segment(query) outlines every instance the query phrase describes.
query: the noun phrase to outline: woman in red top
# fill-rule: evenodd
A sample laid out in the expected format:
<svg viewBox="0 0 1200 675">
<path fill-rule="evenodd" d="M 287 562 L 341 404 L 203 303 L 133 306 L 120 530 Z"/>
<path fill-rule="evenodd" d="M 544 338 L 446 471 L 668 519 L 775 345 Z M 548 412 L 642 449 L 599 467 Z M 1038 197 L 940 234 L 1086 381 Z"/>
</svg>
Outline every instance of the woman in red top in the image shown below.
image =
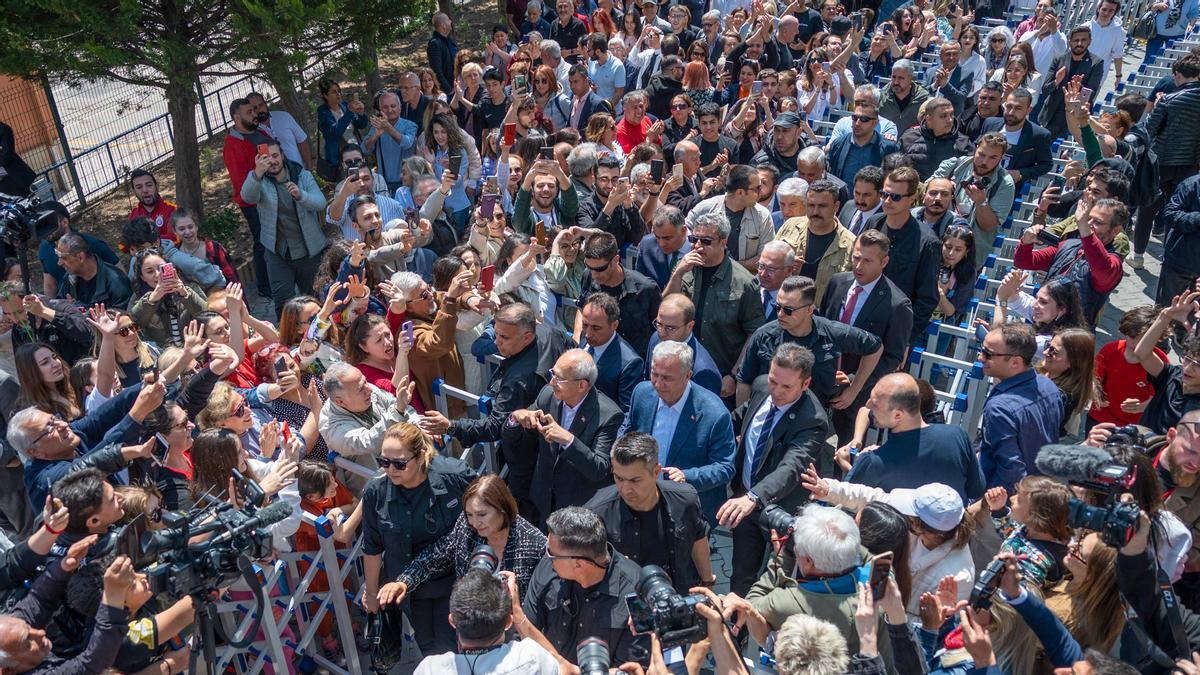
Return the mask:
<svg viewBox="0 0 1200 675">
<path fill-rule="evenodd" d="M 376 314 L 365 314 L 353 320 L 345 336 L 345 360 L 359 369 L 369 383 L 393 395 L 400 379 L 408 375 L 407 355 L 411 345 L 402 337 L 398 342 L 387 319 Z M 423 410 L 414 398 L 413 404 L 419 411 Z"/>
<path fill-rule="evenodd" d="M 1127 312 L 1121 319 L 1119 329 L 1124 338 L 1110 343 L 1101 348 L 1097 354 L 1095 367 L 1096 397 L 1088 414 L 1087 425 L 1089 429 L 1099 423 L 1109 422 L 1117 425 L 1138 424 L 1147 405 L 1155 392 L 1145 369 L 1134 355 L 1134 350 L 1142 336 L 1158 314 L 1152 306 L 1143 306 Z M 1163 362 L 1167 362 L 1167 355 L 1160 349 L 1156 348 L 1155 353 Z"/>
</svg>

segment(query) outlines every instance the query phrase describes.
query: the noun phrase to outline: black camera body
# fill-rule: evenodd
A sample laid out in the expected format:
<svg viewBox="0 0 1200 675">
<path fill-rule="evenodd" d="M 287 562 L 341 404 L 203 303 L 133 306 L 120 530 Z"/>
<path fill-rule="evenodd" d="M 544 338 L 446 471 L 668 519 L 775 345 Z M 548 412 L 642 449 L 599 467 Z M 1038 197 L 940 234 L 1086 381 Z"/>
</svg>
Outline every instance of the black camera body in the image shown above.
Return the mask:
<svg viewBox="0 0 1200 675">
<path fill-rule="evenodd" d="M 58 226 L 57 219 L 49 217 L 54 213 L 55 202 L 42 202 L 38 197 L 21 197 L 0 193 L 0 239 L 14 248 L 22 248 L 35 236 L 40 240 L 51 234 Z"/>
<path fill-rule="evenodd" d="M 993 597 L 998 589 L 1004 573 L 1005 561 L 993 559 L 978 576 L 969 596 L 969 602 L 971 607 L 977 610 L 985 610 L 991 607 Z"/>
<path fill-rule="evenodd" d="M 959 188 L 964 188 L 971 186 L 985 190 L 990 186 L 990 176 L 985 176 L 977 177 L 971 175 L 960 181 Z"/>
<path fill-rule="evenodd" d="M 676 646 L 694 643 L 704 638 L 707 633 L 706 620 L 695 611 L 696 605 L 709 602 L 705 596 L 696 594 L 683 596 L 676 592 L 667 574 L 658 566 L 651 565 L 643 568 L 634 593 L 628 594 L 626 600 L 635 634 L 644 634 L 652 632 L 658 635 L 664 650 Z"/>
<path fill-rule="evenodd" d="M 1105 506 L 1093 506 L 1075 498 L 1070 498 L 1068 508 L 1068 523 L 1071 528 L 1081 528 L 1096 531 L 1108 546 L 1119 548 L 1127 544 L 1135 531 L 1141 510 L 1136 504 L 1120 502 L 1112 500 Z"/>
</svg>

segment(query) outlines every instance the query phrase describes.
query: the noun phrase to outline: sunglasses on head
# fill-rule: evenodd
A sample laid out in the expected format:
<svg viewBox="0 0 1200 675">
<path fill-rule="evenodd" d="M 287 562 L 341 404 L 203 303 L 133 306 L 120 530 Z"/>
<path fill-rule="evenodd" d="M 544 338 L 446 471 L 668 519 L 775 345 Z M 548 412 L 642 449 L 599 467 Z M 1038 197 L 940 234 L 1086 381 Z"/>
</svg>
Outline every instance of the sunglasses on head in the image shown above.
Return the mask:
<svg viewBox="0 0 1200 675">
<path fill-rule="evenodd" d="M 377 455 L 376 460 L 379 467 L 385 470 L 393 467 L 401 471 L 406 470 L 407 466 L 416 458 L 398 459 L 392 459 Z"/>
<path fill-rule="evenodd" d="M 711 246 L 716 240 L 711 237 L 700 237 L 693 235 L 687 235 L 687 241 L 694 245 L 699 243 L 705 246 Z"/>
</svg>

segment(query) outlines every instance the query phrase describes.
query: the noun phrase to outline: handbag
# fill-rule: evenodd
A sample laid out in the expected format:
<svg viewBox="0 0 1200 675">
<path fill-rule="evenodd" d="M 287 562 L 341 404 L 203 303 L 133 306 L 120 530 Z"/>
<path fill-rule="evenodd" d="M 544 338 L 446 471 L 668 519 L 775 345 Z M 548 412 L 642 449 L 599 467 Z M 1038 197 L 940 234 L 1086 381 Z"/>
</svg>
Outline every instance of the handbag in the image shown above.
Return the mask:
<svg viewBox="0 0 1200 675">
<path fill-rule="evenodd" d="M 375 673 L 383 674 L 391 670 L 403 658 L 403 649 L 406 638 L 404 634 L 404 619 L 402 610 L 398 606 L 380 607 L 378 612 L 368 615 L 367 632 L 367 639 L 370 651 L 370 668 Z"/>
<path fill-rule="evenodd" d="M 1131 36 L 1132 38 L 1137 39 L 1153 40 L 1157 37 L 1156 14 L 1154 11 L 1149 11 L 1144 14 L 1135 22 Z"/>
</svg>

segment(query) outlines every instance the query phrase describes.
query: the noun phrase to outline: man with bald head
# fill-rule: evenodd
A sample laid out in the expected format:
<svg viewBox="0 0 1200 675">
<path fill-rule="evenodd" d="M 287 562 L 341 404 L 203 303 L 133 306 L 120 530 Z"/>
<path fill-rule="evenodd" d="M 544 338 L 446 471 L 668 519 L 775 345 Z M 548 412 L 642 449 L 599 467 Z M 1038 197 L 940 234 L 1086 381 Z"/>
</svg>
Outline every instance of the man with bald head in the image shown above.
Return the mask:
<svg viewBox="0 0 1200 675">
<path fill-rule="evenodd" d="M 858 452 L 846 480 L 890 491 L 899 488 L 916 488 L 931 482 L 943 483 L 952 487 L 962 496 L 964 503 L 979 499 L 984 491 L 983 476 L 967 435 L 961 427 L 945 424 L 926 424 L 922 415 L 922 395 L 916 379 L 906 373 L 893 373 L 883 377 L 874 385 L 866 406 L 878 426 L 888 430 L 888 440 L 872 452 Z M 850 446 L 861 450 L 861 436 L 857 430 Z"/>
<path fill-rule="evenodd" d="M 663 298 L 659 306 L 656 318 L 653 322 L 655 332 L 651 337 L 645 360 L 644 378 L 649 380 L 650 374 L 651 356 L 656 346 L 662 341 L 674 341 L 682 343 L 692 348 L 693 352 L 692 382 L 716 394 L 720 394 L 722 376 L 708 351 L 694 336 L 695 318 L 695 306 L 691 299 L 683 293 L 674 293 Z"/>
</svg>

